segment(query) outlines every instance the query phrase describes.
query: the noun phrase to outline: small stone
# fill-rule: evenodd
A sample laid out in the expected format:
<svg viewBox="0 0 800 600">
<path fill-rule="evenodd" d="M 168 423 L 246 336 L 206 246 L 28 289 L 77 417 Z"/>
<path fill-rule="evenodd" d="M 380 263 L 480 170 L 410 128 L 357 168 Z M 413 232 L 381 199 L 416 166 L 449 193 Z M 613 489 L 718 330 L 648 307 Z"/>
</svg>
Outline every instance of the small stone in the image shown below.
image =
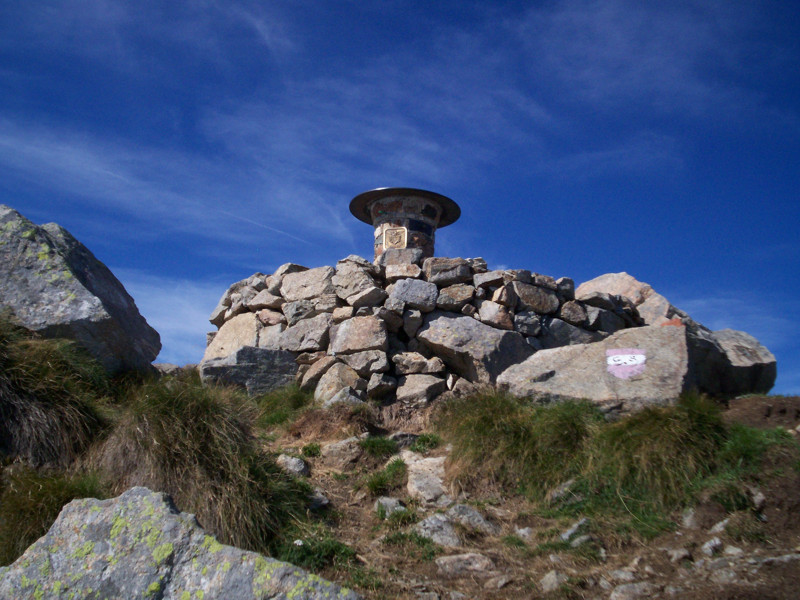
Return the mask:
<svg viewBox="0 0 800 600">
<path fill-rule="evenodd" d="M 322 403 L 326 402 L 338 393 L 341 389 L 354 386 L 360 378 L 357 372 L 348 366 L 339 362 L 330 366 L 321 377 L 315 388 L 315 401 Z"/>
<path fill-rule="evenodd" d="M 314 488 L 310 497 L 309 498 L 309 509 L 313 511 L 319 510 L 326 507 L 330 505 L 330 501 L 324 493 L 320 488 Z"/>
<path fill-rule="evenodd" d="M 506 307 L 501 304 L 491 301 L 483 301 L 480 305 L 479 314 L 481 322 L 500 329 L 510 330 L 514 330 L 514 323 L 513 318 Z"/>
<path fill-rule="evenodd" d="M 567 301 L 574 300 L 575 298 L 575 285 L 574 281 L 570 278 L 566 277 L 562 277 L 556 280 L 557 290 L 560 295 Z"/>
<path fill-rule="evenodd" d="M 731 519 L 727 518 L 715 524 L 709 531 L 710 533 L 715 534 L 723 533 L 725 530 L 730 520 Z"/>
<path fill-rule="evenodd" d="M 331 367 L 337 362 L 335 357 L 331 356 L 324 356 L 324 357 L 310 365 L 308 369 L 304 374 L 300 384 L 300 389 L 303 391 L 310 392 L 316 389 L 317 384 L 330 367 Z"/>
<path fill-rule="evenodd" d="M 504 281 L 504 271 L 500 270 L 491 271 L 480 273 L 475 273 L 473 277 L 473 282 L 476 288 L 491 288 L 503 285 Z"/>
<path fill-rule="evenodd" d="M 568 581 L 568 577 L 566 575 L 555 570 L 551 570 L 538 582 L 543 592 L 548 593 L 556 591 L 564 584 Z"/>
<path fill-rule="evenodd" d="M 357 293 L 347 297 L 346 301 L 352 306 L 357 309 L 364 307 L 371 307 L 380 305 L 386 299 L 388 295 L 382 288 L 376 286 L 372 286 Z"/>
<path fill-rule="evenodd" d="M 413 374 L 405 376 L 399 378 L 396 396 L 398 401 L 412 404 L 429 402 L 447 389 L 446 382 L 443 378 L 432 375 L 422 374 Z"/>
<path fill-rule="evenodd" d="M 589 542 L 591 542 L 594 538 L 590 535 L 581 535 L 574 538 L 570 543 L 570 548 L 576 548 Z"/>
<path fill-rule="evenodd" d="M 408 466 L 407 477 L 407 490 L 410 497 L 420 500 L 425 504 L 431 505 L 446 506 L 451 502 L 443 483 L 445 456 L 425 458 L 420 458 L 418 454 L 405 450 L 400 453 L 402 458 Z"/>
<path fill-rule="evenodd" d="M 363 316 L 350 319 L 335 325 L 331 329 L 330 340 L 330 352 L 337 354 L 346 354 L 368 350 L 379 350 L 385 352 L 388 347 L 387 331 L 385 322 L 373 316 Z"/>
<path fill-rule="evenodd" d="M 391 265 L 387 265 L 385 269 L 385 279 L 389 282 L 394 282 L 399 279 L 408 278 L 420 278 L 422 274 L 422 269 L 418 266 L 414 264 L 402 263 L 403 264 Z"/>
<path fill-rule="evenodd" d="M 263 309 L 280 309 L 285 302 L 285 301 L 282 297 L 271 294 L 268 290 L 264 289 L 251 299 L 245 303 L 247 308 L 252 311 L 257 311 Z"/>
<path fill-rule="evenodd" d="M 325 463 L 336 468 L 343 469 L 349 467 L 359 459 L 363 453 L 363 451 L 359 443 L 359 438 L 354 436 L 341 441 L 330 443 L 322 446 L 321 451 L 322 458 Z"/>
<path fill-rule="evenodd" d="M 722 541 L 718 537 L 714 537 L 701 546 L 701 552 L 705 555 L 711 557 L 719 553 L 723 546 Z"/>
<path fill-rule="evenodd" d="M 472 280 L 472 270 L 469 263 L 465 260 L 461 258 L 453 258 L 431 257 L 425 259 L 423 263 L 423 271 L 428 281 L 435 284 L 440 287 L 446 287 L 455 284 L 468 282 Z"/>
<path fill-rule="evenodd" d="M 296 476 L 308 476 L 310 473 L 308 466 L 301 458 L 290 456 L 285 454 L 281 454 L 276 458 L 276 463 L 286 472 Z"/>
<path fill-rule="evenodd" d="M 686 560 L 691 560 L 691 553 L 685 548 L 678 548 L 676 549 L 671 549 L 666 552 L 671 563 L 677 563 Z"/>
<path fill-rule="evenodd" d="M 618 570 L 613 570 L 608 573 L 609 577 L 616 581 L 623 582 L 631 582 L 635 580 L 636 576 L 631 570 L 625 569 L 616 569 Z"/>
<path fill-rule="evenodd" d="M 463 577 L 467 576 L 480 578 L 489 577 L 494 574 L 495 565 L 492 560 L 485 556 L 477 553 L 468 553 L 464 554 L 440 557 L 435 560 L 439 574 L 446 577 Z"/>
<path fill-rule="evenodd" d="M 287 319 L 281 312 L 269 309 L 262 309 L 255 314 L 262 324 L 266 326 L 271 326 L 286 323 Z"/>
<path fill-rule="evenodd" d="M 560 537 L 562 541 L 567 542 L 574 536 L 589 524 L 589 518 L 583 517 L 564 532 L 562 533 Z"/>
<path fill-rule="evenodd" d="M 439 545 L 449 547 L 457 547 L 461 546 L 461 541 L 450 519 L 440 513 L 435 513 L 417 524 L 412 528 L 415 532 Z"/>
<path fill-rule="evenodd" d="M 500 532 L 500 528 L 486 520 L 475 508 L 462 504 L 456 504 L 450 508 L 446 514 L 454 521 L 462 525 L 463 527 L 489 535 L 498 535 Z"/>
<path fill-rule="evenodd" d="M 726 545 L 723 551 L 724 555 L 732 557 L 736 557 L 740 556 L 745 553 L 742 549 L 731 545 Z"/>
<path fill-rule="evenodd" d="M 540 318 L 536 313 L 528 311 L 523 311 L 517 313 L 514 317 L 514 330 L 526 336 L 538 336 L 541 332 L 541 322 Z"/>
<path fill-rule="evenodd" d="M 393 286 L 390 293 L 389 300 L 394 300 L 394 302 L 403 302 L 408 308 L 417 309 L 426 313 L 435 309 L 439 293 L 436 284 L 418 279 L 400 279 Z"/>
<path fill-rule="evenodd" d="M 368 379 L 375 373 L 382 373 L 389 370 L 389 363 L 387 353 L 379 350 L 367 350 L 350 354 L 339 355 L 339 358 L 346 364 L 356 371 L 360 376 Z"/>
<path fill-rule="evenodd" d="M 364 392 L 360 392 L 350 387 L 345 387 L 340 390 L 329 399 L 323 402 L 322 407 L 325 408 L 329 408 L 337 404 L 341 404 L 360 405 L 364 404 L 363 396 L 365 396 Z"/>
<path fill-rule="evenodd" d="M 285 299 L 290 302 L 298 300 L 309 299 L 328 294 L 335 294 L 336 290 L 332 280 L 335 273 L 334 268 L 326 266 L 299 272 L 288 273 L 283 277 L 281 285 L 281 295 Z"/>
<path fill-rule="evenodd" d="M 402 352 L 392 356 L 392 361 L 395 365 L 395 369 L 398 375 L 423 374 L 437 374 L 445 371 L 445 366 L 442 360 L 436 356 L 428 360 L 421 354 L 417 352 Z"/>
<path fill-rule="evenodd" d="M 529 541 L 533 539 L 533 529 L 530 527 L 526 527 L 522 528 L 515 528 L 515 534 L 524 540 Z"/>
<path fill-rule="evenodd" d="M 403 314 L 403 330 L 409 338 L 413 338 L 416 334 L 423 322 L 423 317 L 421 311 L 414 309 L 406 309 Z"/>
<path fill-rule="evenodd" d="M 656 586 L 647 582 L 639 582 L 637 583 L 628 583 L 618 586 L 614 589 L 609 597 L 609 600 L 636 600 L 640 598 L 645 598 L 651 596 L 657 590 Z"/>
<path fill-rule="evenodd" d="M 468 303 L 472 300 L 475 294 L 475 289 L 472 285 L 464 284 L 451 285 L 440 290 L 437 302 L 437 308 L 454 312 L 459 312 Z"/>
<path fill-rule="evenodd" d="M 381 399 L 392 393 L 397 387 L 397 381 L 395 378 L 383 373 L 373 373 L 369 380 L 367 388 L 367 397 L 371 399 Z"/>
<path fill-rule="evenodd" d="M 383 513 L 384 517 L 387 517 L 393 513 L 406 511 L 406 509 L 402 502 L 398 499 L 384 496 L 377 499 L 374 505 L 375 512 L 379 514 Z"/>
</svg>

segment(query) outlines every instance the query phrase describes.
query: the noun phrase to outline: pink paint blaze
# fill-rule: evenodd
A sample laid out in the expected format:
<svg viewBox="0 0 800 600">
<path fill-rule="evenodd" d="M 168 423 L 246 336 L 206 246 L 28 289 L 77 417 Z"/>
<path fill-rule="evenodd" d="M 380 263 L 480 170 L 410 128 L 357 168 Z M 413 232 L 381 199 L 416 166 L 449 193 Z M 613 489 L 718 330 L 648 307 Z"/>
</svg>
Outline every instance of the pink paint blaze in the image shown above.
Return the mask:
<svg viewBox="0 0 800 600">
<path fill-rule="evenodd" d="M 620 349 L 612 349 L 606 350 L 607 364 L 607 371 L 614 376 L 621 379 L 626 379 L 645 372 L 646 363 L 646 354 L 644 349 L 632 348 L 622 348 Z"/>
</svg>

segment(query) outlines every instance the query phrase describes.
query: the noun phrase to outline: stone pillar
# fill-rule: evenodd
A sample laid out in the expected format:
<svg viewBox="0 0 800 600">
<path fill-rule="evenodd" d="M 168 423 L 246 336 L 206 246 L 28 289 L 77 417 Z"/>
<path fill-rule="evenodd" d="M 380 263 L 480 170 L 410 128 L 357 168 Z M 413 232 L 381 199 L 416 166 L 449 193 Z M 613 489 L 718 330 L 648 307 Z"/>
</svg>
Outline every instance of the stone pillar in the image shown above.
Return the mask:
<svg viewBox="0 0 800 600">
<path fill-rule="evenodd" d="M 424 257 L 434 256 L 435 235 L 436 229 L 454 223 L 460 216 L 460 208 L 452 199 L 433 192 L 410 188 L 380 188 L 359 194 L 350 202 L 350 211 L 358 219 L 374 226 L 374 258 L 376 259 L 387 249 L 417 248 L 422 250 Z"/>
</svg>

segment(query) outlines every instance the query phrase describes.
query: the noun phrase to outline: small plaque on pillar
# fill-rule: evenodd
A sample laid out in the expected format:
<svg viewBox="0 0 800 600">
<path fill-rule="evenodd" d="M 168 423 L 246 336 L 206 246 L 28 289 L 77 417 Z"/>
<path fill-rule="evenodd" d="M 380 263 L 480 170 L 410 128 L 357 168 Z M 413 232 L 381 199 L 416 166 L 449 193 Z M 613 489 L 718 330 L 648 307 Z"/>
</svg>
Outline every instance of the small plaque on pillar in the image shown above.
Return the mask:
<svg viewBox="0 0 800 600">
<path fill-rule="evenodd" d="M 384 249 L 404 249 L 407 245 L 407 230 L 403 227 L 398 228 L 391 228 L 386 230 L 384 234 Z"/>
</svg>

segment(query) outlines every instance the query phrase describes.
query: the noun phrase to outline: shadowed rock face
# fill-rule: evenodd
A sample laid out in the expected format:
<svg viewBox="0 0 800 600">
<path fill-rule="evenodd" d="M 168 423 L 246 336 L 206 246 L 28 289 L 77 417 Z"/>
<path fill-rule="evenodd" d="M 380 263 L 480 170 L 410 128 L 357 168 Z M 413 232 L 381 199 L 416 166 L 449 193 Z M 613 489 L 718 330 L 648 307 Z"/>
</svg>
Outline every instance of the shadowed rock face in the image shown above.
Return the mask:
<svg viewBox="0 0 800 600">
<path fill-rule="evenodd" d="M 9 207 L 0 204 L 0 308 L 11 311 L 20 324 L 47 337 L 62 337 L 74 340 L 84 347 L 110 372 L 148 369 L 161 348 L 159 335 L 140 314 L 132 298 L 107 267 L 97 260 L 91 252 L 62 227 L 54 223 L 37 226 Z"/>
<path fill-rule="evenodd" d="M 266 598 L 328 599 L 357 600 L 358 595 L 290 564 L 221 544 L 199 527 L 193 515 L 178 512 L 166 495 L 136 486 L 112 500 L 99 501 L 94 499 L 75 500 L 65 507 L 47 534 L 36 542 L 10 567 L 0 569 L 0 598 L 160 598 L 167 600 L 190 598 L 251 600 Z"/>
</svg>

